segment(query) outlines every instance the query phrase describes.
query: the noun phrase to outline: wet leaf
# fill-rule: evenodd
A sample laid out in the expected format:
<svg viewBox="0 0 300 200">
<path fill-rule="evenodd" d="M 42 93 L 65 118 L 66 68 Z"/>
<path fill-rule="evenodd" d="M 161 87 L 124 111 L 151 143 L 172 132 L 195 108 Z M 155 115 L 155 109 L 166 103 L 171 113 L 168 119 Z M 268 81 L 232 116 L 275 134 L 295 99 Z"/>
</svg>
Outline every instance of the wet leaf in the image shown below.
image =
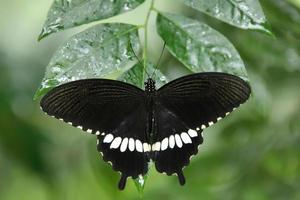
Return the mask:
<svg viewBox="0 0 300 200">
<path fill-rule="evenodd" d="M 247 73 L 243 62 L 237 51 L 231 43 L 221 34 L 207 25 L 180 15 L 161 13 L 157 19 L 157 29 L 159 34 L 166 43 L 167 48 L 171 53 L 174 56 L 186 66 L 191 71 L 195 73 L 200 72 L 206 72 L 210 71 L 225 72 L 239 76 L 247 80 Z"/>
<path fill-rule="evenodd" d="M 168 79 L 162 73 L 159 69 L 154 69 L 156 68 L 152 63 L 148 63 L 147 68 L 144 68 L 143 64 L 141 63 L 137 63 L 136 65 L 126 72 L 120 77 L 119 76 L 119 80 L 132 84 L 141 88 L 142 89 L 144 89 L 144 83 L 150 75 L 153 80 L 155 80 L 157 88 L 158 88 L 167 83 L 168 81 Z M 144 71 L 147 70 L 147 72 Z"/>
<path fill-rule="evenodd" d="M 48 13 L 47 19 L 45 23 L 41 33 L 38 40 L 40 40 L 49 35 L 56 32 L 84 24 L 91 22 L 108 18 L 131 10 L 141 4 L 146 0 L 55 0 L 52 5 Z"/>
<path fill-rule="evenodd" d="M 258 0 L 200 0 L 181 0 L 187 5 L 193 8 L 216 18 L 237 27 L 244 29 L 250 29 L 263 31 L 268 34 L 272 35 L 264 13 Z"/>
<path fill-rule="evenodd" d="M 134 179 L 134 182 L 137 189 L 139 193 L 139 195 L 141 199 L 143 198 L 145 185 L 148 177 L 147 173 L 145 176 L 141 176 L 141 175 L 136 179 Z"/>
<path fill-rule="evenodd" d="M 123 73 L 133 66 L 136 61 L 130 46 L 131 44 L 135 52 L 139 51 L 140 47 L 138 35 L 138 27 L 130 25 L 120 24 L 107 24 L 105 25 L 98 25 L 76 35 L 71 38 L 57 50 L 47 67 L 45 76 L 40 87 L 35 96 L 35 98 L 41 96 L 54 87 L 67 82 L 80 79 L 95 78 L 107 78 L 116 79 Z"/>
</svg>

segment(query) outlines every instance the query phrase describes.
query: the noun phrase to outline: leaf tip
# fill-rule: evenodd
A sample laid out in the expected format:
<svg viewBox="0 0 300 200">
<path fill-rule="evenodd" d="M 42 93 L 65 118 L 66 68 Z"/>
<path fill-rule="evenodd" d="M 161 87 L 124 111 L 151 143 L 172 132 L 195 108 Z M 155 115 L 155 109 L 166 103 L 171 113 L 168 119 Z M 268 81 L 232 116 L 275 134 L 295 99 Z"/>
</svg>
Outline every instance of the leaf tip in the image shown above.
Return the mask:
<svg viewBox="0 0 300 200">
<path fill-rule="evenodd" d="M 275 34 L 274 34 L 270 23 L 266 21 L 267 22 L 262 23 L 258 29 L 257 27 L 257 30 L 262 32 L 266 34 L 274 39 L 276 39 L 276 38 Z"/>
<path fill-rule="evenodd" d="M 134 179 L 134 182 L 139 193 L 140 200 L 141 199 L 143 198 L 145 185 L 147 179 L 147 175 L 143 175 L 145 176 L 140 175 L 138 178 Z"/>
<path fill-rule="evenodd" d="M 39 42 L 50 34 L 51 33 L 46 32 L 44 28 L 43 28 L 41 32 L 38 37 L 37 41 Z"/>
<path fill-rule="evenodd" d="M 35 93 L 33 97 L 33 100 L 36 101 L 42 96 L 43 96 L 44 92 L 45 93 L 41 87 L 35 92 Z"/>
<path fill-rule="evenodd" d="M 37 39 L 38 43 L 39 42 L 44 38 L 42 35 L 39 35 Z"/>
<path fill-rule="evenodd" d="M 38 91 L 34 94 L 33 99 L 35 101 L 37 101 L 40 96 L 39 91 Z"/>
<path fill-rule="evenodd" d="M 39 98 L 43 96 L 53 88 L 53 87 L 46 88 L 42 86 L 40 86 L 40 87 L 35 93 L 33 97 L 34 102 L 35 101 L 39 99 Z"/>
</svg>

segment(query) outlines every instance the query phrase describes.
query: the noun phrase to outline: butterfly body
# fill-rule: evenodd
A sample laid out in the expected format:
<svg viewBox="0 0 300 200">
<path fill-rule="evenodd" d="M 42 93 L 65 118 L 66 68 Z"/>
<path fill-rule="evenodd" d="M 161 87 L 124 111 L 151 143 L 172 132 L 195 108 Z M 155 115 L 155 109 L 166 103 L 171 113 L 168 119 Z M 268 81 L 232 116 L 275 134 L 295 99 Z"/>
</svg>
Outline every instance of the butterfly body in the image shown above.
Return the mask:
<svg viewBox="0 0 300 200">
<path fill-rule="evenodd" d="M 145 82 L 145 91 L 132 85 L 117 81 L 102 79 L 91 79 L 75 81 L 58 86 L 45 95 L 41 101 L 41 107 L 46 113 L 69 123 L 86 131 L 97 135 L 97 149 L 103 156 L 104 161 L 111 163 L 114 170 L 121 172 L 121 178 L 119 184 L 119 189 L 124 189 L 128 177 L 136 178 L 147 173 L 150 160 L 154 161 L 157 171 L 168 175 L 177 174 L 180 184 L 184 184 L 185 180 L 182 169 L 189 164 L 191 156 L 197 154 L 199 144 L 203 143 L 202 131 L 225 116 L 235 108 L 247 100 L 250 94 L 250 87 L 244 80 L 232 75 L 212 72 L 210 73 L 201 73 L 190 75 L 175 80 L 156 90 L 155 81 L 150 78 Z"/>
<path fill-rule="evenodd" d="M 147 125 L 147 129 L 145 132 L 147 135 L 148 140 L 150 144 L 151 146 L 152 144 L 153 139 L 155 136 L 155 131 L 154 133 L 155 127 L 155 120 L 154 115 L 155 117 L 154 107 L 156 92 L 156 87 L 155 82 L 152 78 L 148 78 L 146 82 L 145 83 L 145 96 L 146 104 L 145 102 L 148 117 L 147 120 L 148 121 Z M 151 160 L 153 158 L 152 154 L 148 152 L 148 156 Z"/>
</svg>

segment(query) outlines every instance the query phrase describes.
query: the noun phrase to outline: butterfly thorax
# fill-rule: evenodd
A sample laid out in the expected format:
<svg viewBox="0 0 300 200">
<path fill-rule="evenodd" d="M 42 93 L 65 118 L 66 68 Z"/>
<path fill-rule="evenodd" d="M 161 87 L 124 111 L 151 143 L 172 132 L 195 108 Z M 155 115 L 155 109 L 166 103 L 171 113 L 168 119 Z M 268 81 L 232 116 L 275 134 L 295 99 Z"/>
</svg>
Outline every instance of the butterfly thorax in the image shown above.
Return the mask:
<svg viewBox="0 0 300 200">
<path fill-rule="evenodd" d="M 154 126 L 154 106 L 153 108 L 154 102 L 154 98 L 156 91 L 155 82 L 152 78 L 148 78 L 146 82 L 145 83 L 146 104 L 147 118 L 148 123 L 147 124 L 146 130 L 148 141 L 149 141 L 151 145 L 152 143 Z"/>
<path fill-rule="evenodd" d="M 146 82 L 145 83 L 145 89 L 146 93 L 150 94 L 155 92 L 156 90 L 155 82 L 152 78 L 148 78 Z"/>
</svg>

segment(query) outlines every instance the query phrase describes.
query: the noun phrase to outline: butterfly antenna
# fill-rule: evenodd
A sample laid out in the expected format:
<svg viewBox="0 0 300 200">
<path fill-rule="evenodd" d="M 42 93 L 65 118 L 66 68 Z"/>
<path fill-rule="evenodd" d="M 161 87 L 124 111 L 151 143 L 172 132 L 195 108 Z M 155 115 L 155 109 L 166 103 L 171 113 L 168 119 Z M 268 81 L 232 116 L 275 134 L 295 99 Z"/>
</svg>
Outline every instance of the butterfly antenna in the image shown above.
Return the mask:
<svg viewBox="0 0 300 200">
<path fill-rule="evenodd" d="M 131 50 L 132 51 L 137 60 L 138 60 L 139 64 L 143 66 L 143 64 L 139 58 L 136 54 L 132 46 L 132 43 L 130 42 L 129 41 Z M 145 71 L 148 77 L 150 77 L 146 69 Z"/>
<path fill-rule="evenodd" d="M 157 63 L 151 76 L 152 79 L 153 75 L 155 75 L 155 73 L 157 70 L 163 56 L 164 50 L 165 50 L 166 42 L 164 42 L 163 48 L 161 54 Z"/>
</svg>

